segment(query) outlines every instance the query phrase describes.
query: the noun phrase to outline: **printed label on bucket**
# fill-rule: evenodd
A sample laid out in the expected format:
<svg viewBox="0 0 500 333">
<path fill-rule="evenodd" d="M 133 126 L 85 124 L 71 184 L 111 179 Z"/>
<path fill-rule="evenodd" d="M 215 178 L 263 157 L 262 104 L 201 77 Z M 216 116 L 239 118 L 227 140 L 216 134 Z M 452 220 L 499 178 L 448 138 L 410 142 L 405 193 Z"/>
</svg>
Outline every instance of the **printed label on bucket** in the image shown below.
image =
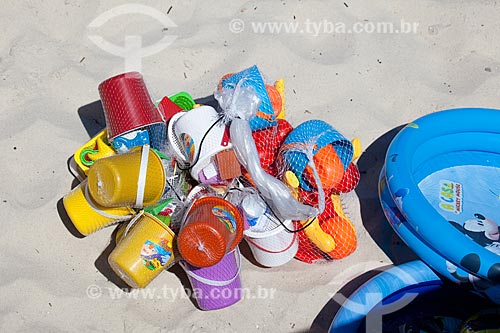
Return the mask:
<svg viewBox="0 0 500 333">
<path fill-rule="evenodd" d="M 234 215 L 230 212 L 225 209 L 225 207 L 221 206 L 214 206 L 212 209 L 212 213 L 218 218 L 220 222 L 222 222 L 231 233 L 234 233 L 236 228 L 236 221 Z"/>
<path fill-rule="evenodd" d="M 190 162 L 193 162 L 195 151 L 195 146 L 194 141 L 189 134 L 185 133 L 181 133 L 179 137 L 181 141 L 184 148 L 184 152 L 186 157 L 187 157 Z"/>
<path fill-rule="evenodd" d="M 166 239 L 161 238 L 159 244 L 153 242 L 148 240 L 144 243 L 141 249 L 140 255 L 142 259 L 144 265 L 147 269 L 151 270 L 155 270 L 159 268 L 164 267 L 169 261 L 172 255 L 171 242 Z"/>
<path fill-rule="evenodd" d="M 113 140 L 113 146 L 118 152 L 123 153 L 127 152 L 134 147 L 141 146 L 146 144 L 150 144 L 149 134 L 147 130 L 137 130 L 115 137 Z"/>
</svg>

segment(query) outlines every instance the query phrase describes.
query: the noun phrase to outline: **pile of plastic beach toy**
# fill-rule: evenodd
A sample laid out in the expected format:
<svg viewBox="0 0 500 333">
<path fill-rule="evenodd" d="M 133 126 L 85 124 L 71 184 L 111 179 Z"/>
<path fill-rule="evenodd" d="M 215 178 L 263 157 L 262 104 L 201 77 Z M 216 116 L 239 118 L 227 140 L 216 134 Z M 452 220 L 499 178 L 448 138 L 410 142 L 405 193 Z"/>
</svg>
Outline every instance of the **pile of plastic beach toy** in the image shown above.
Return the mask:
<svg viewBox="0 0 500 333">
<path fill-rule="evenodd" d="M 361 152 L 359 139 L 349 140 L 323 120 L 308 120 L 294 127 L 285 118 L 285 95 L 283 78 L 272 84 L 266 83 L 257 67 L 253 66 L 240 72 L 224 75 L 214 87 L 215 106 L 197 104 L 188 93 L 182 92 L 153 101 L 139 72 L 131 72 L 111 77 L 98 85 L 107 127 L 76 151 L 73 158 L 82 182 L 62 199 L 70 221 L 82 235 L 87 236 L 107 226 L 120 224 L 116 233 L 116 246 L 107 259 L 114 272 L 132 288 L 144 288 L 164 270 L 177 263 L 186 271 L 200 309 L 211 310 L 226 307 L 237 302 L 242 296 L 236 292 L 229 298 L 212 298 L 213 289 L 241 289 L 241 256 L 238 246 L 243 239 L 247 242 L 256 263 L 269 268 L 284 265 L 294 258 L 308 263 L 329 261 L 343 258 L 355 251 L 357 245 L 355 228 L 344 212 L 341 198 L 357 186 L 360 175 L 355 162 Z"/>
</svg>

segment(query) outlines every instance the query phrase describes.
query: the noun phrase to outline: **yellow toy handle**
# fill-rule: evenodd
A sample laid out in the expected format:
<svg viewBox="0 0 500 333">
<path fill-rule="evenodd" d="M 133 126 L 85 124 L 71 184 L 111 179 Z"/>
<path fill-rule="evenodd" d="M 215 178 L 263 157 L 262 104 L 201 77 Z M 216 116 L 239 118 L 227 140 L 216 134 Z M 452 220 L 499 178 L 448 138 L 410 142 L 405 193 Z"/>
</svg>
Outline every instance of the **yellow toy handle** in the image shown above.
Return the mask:
<svg viewBox="0 0 500 333">
<path fill-rule="evenodd" d="M 343 207 L 341 201 L 340 195 L 338 194 L 332 194 L 331 197 L 332 203 L 336 214 L 343 218 L 347 220 L 349 220 L 344 211 L 343 212 Z"/>
<path fill-rule="evenodd" d="M 316 216 L 305 221 L 300 221 L 303 226 L 309 225 L 304 229 L 304 232 L 311 242 L 322 251 L 326 253 L 330 252 L 334 250 L 336 246 L 335 242 L 332 236 L 323 231 Z M 311 223 L 311 219 L 315 220 Z"/>
<path fill-rule="evenodd" d="M 354 161 L 359 158 L 362 153 L 362 149 L 361 142 L 359 138 L 354 138 L 351 142 L 353 146 L 353 156 L 352 160 Z"/>
<path fill-rule="evenodd" d="M 307 226 L 304 230 L 304 232 L 311 242 L 322 251 L 327 253 L 333 251 L 336 245 L 333 237 L 324 231 L 319 224 L 317 217 L 313 217 L 304 221 L 300 221 L 303 226 Z M 297 189 L 299 186 L 299 182 L 297 178 L 294 173 L 289 170 L 285 172 L 283 181 L 291 188 L 293 196 L 298 198 L 298 193 Z"/>
<path fill-rule="evenodd" d="M 88 171 L 90 166 L 98 159 L 114 155 L 116 154 L 115 150 L 106 142 L 107 131 L 108 130 L 104 129 L 91 139 L 84 145 L 77 150 L 74 155 L 74 159 L 76 163 L 82 172 L 86 175 Z"/>
<path fill-rule="evenodd" d="M 280 93 L 282 100 L 282 107 L 281 111 L 277 117 L 279 119 L 285 119 L 285 94 L 284 79 L 282 78 L 275 82 L 274 86 L 279 93 Z"/>
</svg>

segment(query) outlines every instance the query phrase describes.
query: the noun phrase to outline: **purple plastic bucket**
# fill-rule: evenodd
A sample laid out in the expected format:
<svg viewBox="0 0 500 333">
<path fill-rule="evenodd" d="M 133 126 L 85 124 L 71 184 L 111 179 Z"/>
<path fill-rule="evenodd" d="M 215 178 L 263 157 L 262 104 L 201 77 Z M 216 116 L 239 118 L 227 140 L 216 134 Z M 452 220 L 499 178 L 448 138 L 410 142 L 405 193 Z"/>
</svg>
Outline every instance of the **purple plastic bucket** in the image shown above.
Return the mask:
<svg viewBox="0 0 500 333">
<path fill-rule="evenodd" d="M 237 247 L 236 250 L 225 255 L 221 261 L 214 265 L 209 267 L 200 268 L 193 266 L 186 262 L 182 262 L 181 265 L 186 272 L 190 281 L 193 292 L 193 296 L 196 298 L 199 308 L 203 310 L 214 310 L 227 307 L 239 301 L 242 297 L 241 281 L 239 276 L 241 264 L 241 256 Z"/>
</svg>

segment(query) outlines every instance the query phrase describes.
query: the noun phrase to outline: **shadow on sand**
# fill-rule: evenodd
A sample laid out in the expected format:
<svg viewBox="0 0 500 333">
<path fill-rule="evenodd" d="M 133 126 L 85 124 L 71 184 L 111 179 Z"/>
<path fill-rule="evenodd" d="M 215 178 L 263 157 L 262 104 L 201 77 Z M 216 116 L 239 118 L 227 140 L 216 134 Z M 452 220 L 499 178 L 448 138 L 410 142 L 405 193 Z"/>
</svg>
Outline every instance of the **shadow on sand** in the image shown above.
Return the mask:
<svg viewBox="0 0 500 333">
<path fill-rule="evenodd" d="M 396 265 L 413 260 L 418 258 L 400 239 L 394 231 L 386 219 L 379 200 L 378 187 L 379 175 L 384 165 L 386 152 L 391 142 L 397 134 L 404 126 L 399 126 L 389 131 L 380 137 L 369 146 L 361 156 L 357 163 L 361 174 L 360 182 L 355 191 L 360 201 L 361 215 L 363 224 L 365 229 L 380 248 L 389 258 Z"/>
<path fill-rule="evenodd" d="M 366 230 L 379 247 L 389 258 L 396 265 L 418 259 L 412 250 L 408 248 L 392 229 L 386 219 L 380 204 L 378 192 L 378 186 L 379 176 L 385 162 L 385 157 L 387 149 L 394 138 L 397 134 L 404 126 L 399 126 L 382 135 L 367 148 L 360 157 L 357 163 L 361 176 L 359 184 L 355 190 L 360 202 L 361 216 L 363 225 Z M 341 306 L 333 297 L 323 308 L 314 320 L 310 330 L 313 332 L 324 332 L 328 331 L 334 316 Z M 352 280 L 338 291 L 336 295 L 344 295 L 347 297 L 365 282 L 380 272 L 380 268 L 376 270 L 367 272 Z"/>
</svg>

